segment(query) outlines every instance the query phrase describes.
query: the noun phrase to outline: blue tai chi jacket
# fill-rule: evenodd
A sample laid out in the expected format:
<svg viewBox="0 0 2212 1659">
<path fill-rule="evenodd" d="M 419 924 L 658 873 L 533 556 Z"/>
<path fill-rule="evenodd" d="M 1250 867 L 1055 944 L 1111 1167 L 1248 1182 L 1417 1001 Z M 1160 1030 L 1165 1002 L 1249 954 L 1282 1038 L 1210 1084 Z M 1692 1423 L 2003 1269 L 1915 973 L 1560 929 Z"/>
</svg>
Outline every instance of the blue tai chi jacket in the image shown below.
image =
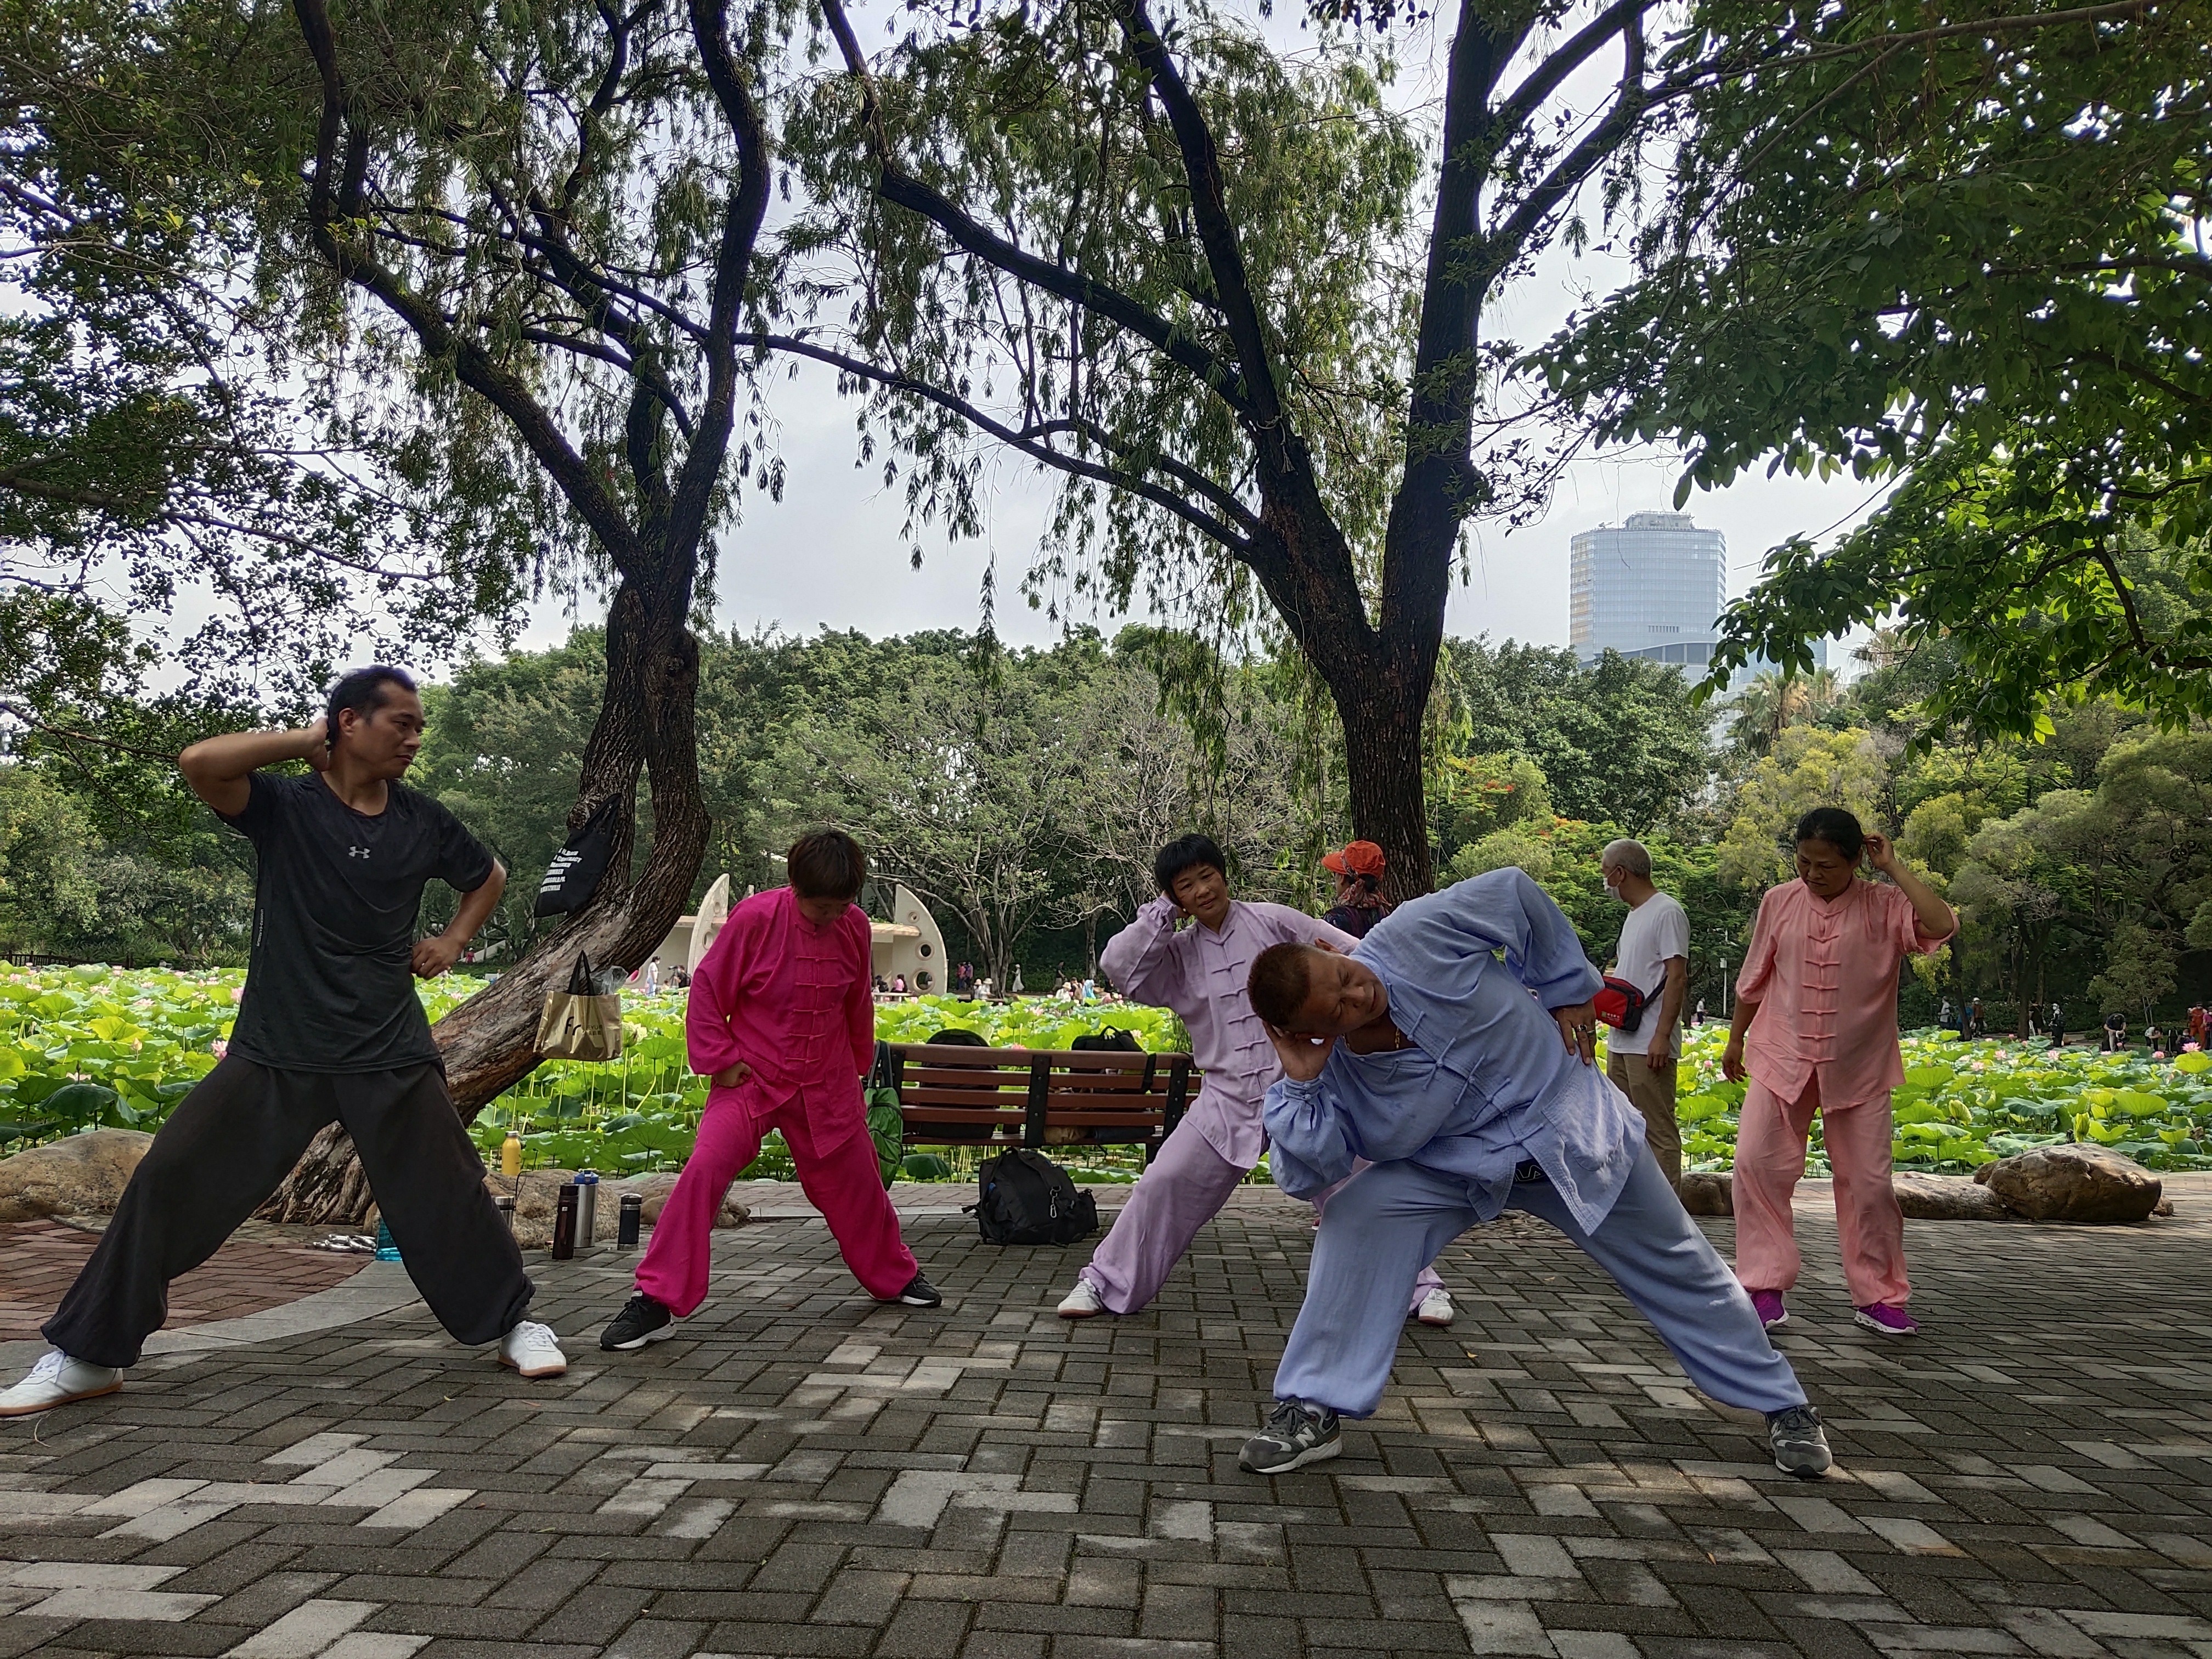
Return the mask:
<svg viewBox="0 0 2212 1659">
<path fill-rule="evenodd" d="M 1492 1221 L 1507 1205 L 1516 1166 L 1534 1160 L 1585 1231 L 1594 1231 L 1610 1211 L 1640 1155 L 1645 1133 L 1640 1115 L 1598 1068 L 1567 1050 L 1550 1010 L 1591 999 L 1602 983 L 1566 916 L 1524 872 L 1510 868 L 1484 874 L 1405 904 L 1374 927 L 1351 954 L 1376 974 L 1388 990 L 1389 1018 L 1412 1047 L 1359 1056 L 1339 1042 L 1316 1081 L 1276 1080 L 1263 1107 L 1273 1178 L 1286 1192 L 1303 1199 L 1351 1176 L 1355 1158 L 1378 1164 L 1405 1160 L 1461 1181 L 1480 1219 Z"/>
</svg>

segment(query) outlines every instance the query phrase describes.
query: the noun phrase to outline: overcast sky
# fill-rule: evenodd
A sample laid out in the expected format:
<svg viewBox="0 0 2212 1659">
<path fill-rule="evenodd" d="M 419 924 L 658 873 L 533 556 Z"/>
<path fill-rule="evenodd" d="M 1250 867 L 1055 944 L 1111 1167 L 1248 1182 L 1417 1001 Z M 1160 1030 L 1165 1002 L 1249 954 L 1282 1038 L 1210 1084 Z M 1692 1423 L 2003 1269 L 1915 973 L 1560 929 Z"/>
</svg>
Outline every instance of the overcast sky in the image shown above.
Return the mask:
<svg viewBox="0 0 2212 1659">
<path fill-rule="evenodd" d="M 782 384 L 777 392 L 788 475 L 783 501 L 750 499 L 743 524 L 721 542 L 716 612 L 724 626 L 770 625 L 803 635 L 824 625 L 878 635 L 977 624 L 984 571 L 995 555 L 1000 586 L 996 625 L 1010 643 L 1048 645 L 1061 628 L 1027 608 L 1015 587 L 1036 547 L 1051 485 L 1024 465 L 1000 462 L 989 540 L 948 548 L 939 539 L 925 540 L 923 568 L 912 570 L 900 533 L 904 508 L 898 490 L 883 489 L 879 469 L 855 470 L 853 413 L 821 373 Z M 1455 588 L 1448 611 L 1448 630 L 1559 646 L 1568 642 L 1568 555 L 1572 534 L 1640 510 L 1670 510 L 1678 468 L 1668 458 L 1583 460 L 1570 469 L 1543 520 L 1509 534 L 1491 527 L 1475 536 L 1468 585 Z M 1763 552 L 1792 533 L 1820 532 L 1861 510 L 1870 495 L 1865 484 L 1751 477 L 1724 491 L 1693 496 L 1685 510 L 1728 537 L 1733 594 L 1750 585 Z M 544 606 L 532 624 L 529 643 L 551 643 L 568 627 L 556 605 Z M 1115 617 L 1078 612 L 1111 634 Z"/>
</svg>

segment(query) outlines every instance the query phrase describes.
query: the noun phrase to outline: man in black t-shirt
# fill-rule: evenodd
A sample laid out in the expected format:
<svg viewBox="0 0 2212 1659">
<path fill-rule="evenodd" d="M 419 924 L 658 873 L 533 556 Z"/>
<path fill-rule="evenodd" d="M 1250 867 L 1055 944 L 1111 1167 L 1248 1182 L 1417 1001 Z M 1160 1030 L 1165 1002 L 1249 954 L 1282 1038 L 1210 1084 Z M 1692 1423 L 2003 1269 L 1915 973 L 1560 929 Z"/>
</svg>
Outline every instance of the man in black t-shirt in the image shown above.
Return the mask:
<svg viewBox="0 0 2212 1659">
<path fill-rule="evenodd" d="M 528 1378 L 561 1374 L 567 1364 L 552 1331 L 522 1316 L 534 1292 L 514 1242 L 483 1185 L 483 1165 L 448 1094 L 438 1050 L 412 981 L 447 972 L 499 901 L 507 872 L 441 804 L 399 783 L 421 745 L 424 715 L 412 682 L 398 670 L 378 666 L 347 675 L 332 691 L 325 720 L 301 732 L 222 735 L 187 748 L 179 763 L 194 792 L 256 848 L 258 876 L 248 975 L 226 1056 L 178 1105 L 140 1162 L 98 1247 L 42 1334 L 54 1347 L 21 1383 L 0 1395 L 0 1416 L 22 1415 L 114 1390 L 166 1314 L 168 1282 L 204 1261 L 280 1184 L 318 1130 L 336 1120 L 349 1132 L 406 1268 L 434 1313 L 459 1341 L 499 1344 L 498 1358 Z M 434 876 L 464 893 L 453 922 L 436 938 L 414 939 L 422 888 Z M 273 776 L 257 769 L 297 759 L 310 764 L 306 776 Z"/>
</svg>

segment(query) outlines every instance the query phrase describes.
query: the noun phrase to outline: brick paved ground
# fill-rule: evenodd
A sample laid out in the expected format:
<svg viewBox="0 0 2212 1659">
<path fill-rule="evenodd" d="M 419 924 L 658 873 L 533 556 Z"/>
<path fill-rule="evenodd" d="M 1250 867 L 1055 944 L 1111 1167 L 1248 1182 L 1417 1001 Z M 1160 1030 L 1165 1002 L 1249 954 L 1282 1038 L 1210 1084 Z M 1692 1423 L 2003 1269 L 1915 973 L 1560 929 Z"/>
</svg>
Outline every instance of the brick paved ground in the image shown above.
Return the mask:
<svg viewBox="0 0 2212 1659">
<path fill-rule="evenodd" d="M 237 1316 L 284 1304 L 344 1281 L 368 1259 L 305 1249 L 307 1239 L 330 1230 L 252 1226 L 228 1243 L 206 1265 L 173 1282 L 166 1328 L 178 1328 Z M 33 1338 L 98 1243 L 98 1234 L 50 1220 L 0 1224 L 0 1342 Z"/>
<path fill-rule="evenodd" d="M 1814 1274 L 1783 1339 L 1828 1414 L 1843 1468 L 1820 1486 L 1775 1476 L 1752 1420 L 1697 1401 L 1649 1332 L 1571 1249 L 1534 1226 L 1500 1226 L 1461 1241 L 1443 1264 L 1462 1310 L 1452 1331 L 1409 1330 L 1383 1415 L 1352 1429 L 1341 1460 L 1270 1483 L 1235 1469 L 1296 1304 L 1310 1234 L 1296 1210 L 1243 1194 L 1146 1315 L 1068 1324 L 1050 1311 L 1082 1251 L 982 1247 L 957 1216 L 911 1214 L 909 1235 L 948 1300 L 941 1311 L 884 1310 L 858 1297 L 818 1221 L 777 1218 L 718 1238 L 716 1297 L 676 1339 L 634 1356 L 602 1357 L 587 1341 L 626 1288 L 621 1259 L 540 1265 L 541 1311 L 574 1340 L 567 1378 L 531 1385 L 446 1342 L 420 1309 L 271 1345 L 184 1359 L 111 1398 L 0 1434 L 0 1656 L 240 1654 L 242 1659 L 644 1659 L 696 1654 L 1085 1659 L 1486 1652 L 1564 1659 L 1905 1659 L 1954 1653 L 2045 1659 L 2207 1659 L 2211 1654 L 2212 1226 L 2191 1216 L 2135 1231 L 1912 1224 L 1925 1338 L 1897 1344 L 1853 1328 L 1832 1271 L 1833 1228 L 1806 1218 Z"/>
</svg>

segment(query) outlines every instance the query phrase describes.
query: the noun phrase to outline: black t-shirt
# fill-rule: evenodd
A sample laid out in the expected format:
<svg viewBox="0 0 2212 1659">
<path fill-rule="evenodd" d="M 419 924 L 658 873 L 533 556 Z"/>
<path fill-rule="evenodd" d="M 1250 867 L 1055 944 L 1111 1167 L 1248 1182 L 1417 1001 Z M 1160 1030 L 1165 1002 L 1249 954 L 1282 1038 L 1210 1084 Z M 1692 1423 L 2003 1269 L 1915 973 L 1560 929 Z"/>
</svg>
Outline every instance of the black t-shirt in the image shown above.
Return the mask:
<svg viewBox="0 0 2212 1659">
<path fill-rule="evenodd" d="M 491 854 L 444 807 L 428 796 L 393 783 L 382 814 L 368 816 L 349 807 L 319 775 L 274 776 L 255 772 L 247 807 L 224 821 L 252 840 L 257 850 L 258 876 L 250 964 L 229 1051 L 270 1067 L 316 1073 L 396 1069 L 436 1059 L 438 1053 L 413 982 L 410 961 L 422 888 L 434 875 L 462 892 L 480 886 L 494 868 Z"/>
</svg>

